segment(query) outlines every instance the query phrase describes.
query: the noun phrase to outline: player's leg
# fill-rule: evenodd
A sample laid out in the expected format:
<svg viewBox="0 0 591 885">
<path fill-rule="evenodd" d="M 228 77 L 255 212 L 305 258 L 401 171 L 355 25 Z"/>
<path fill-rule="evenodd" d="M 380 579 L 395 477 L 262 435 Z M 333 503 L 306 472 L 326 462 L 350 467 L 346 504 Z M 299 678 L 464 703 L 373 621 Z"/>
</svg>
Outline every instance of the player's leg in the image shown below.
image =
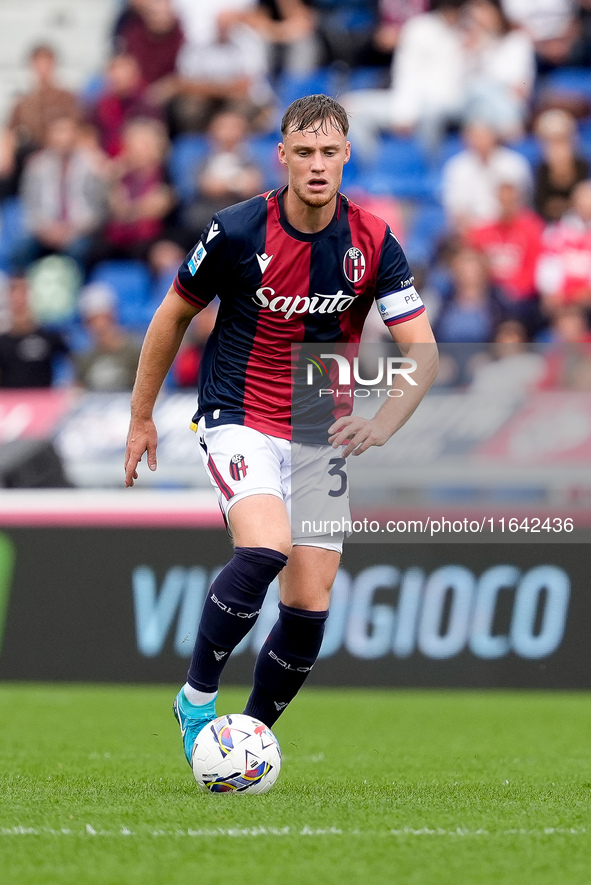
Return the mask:
<svg viewBox="0 0 591 885">
<path fill-rule="evenodd" d="M 285 496 L 290 514 L 293 549 L 287 566 L 280 576 L 281 599 L 278 619 L 261 650 L 255 666 L 254 686 L 245 711 L 271 726 L 302 686 L 317 658 L 322 642 L 332 586 L 338 569 L 344 534 L 339 528 L 349 516 L 348 487 L 345 461 L 332 447 L 292 443 L 290 448 L 289 473 Z"/>
<path fill-rule="evenodd" d="M 259 615 L 269 585 L 285 566 L 291 545 L 289 521 L 283 500 L 270 495 L 253 495 L 236 502 L 229 512 L 229 520 L 236 543 L 233 556 L 211 585 L 204 603 L 186 682 L 175 699 L 174 711 L 182 731 L 185 754 L 189 763 L 195 738 L 201 729 L 216 716 L 215 704 L 221 675 L 231 653 L 251 629 Z M 271 546 L 262 546 L 263 539 Z"/>
<path fill-rule="evenodd" d="M 291 548 L 290 527 L 284 502 L 273 495 L 253 495 L 236 502 L 229 511 L 228 516 L 235 544 L 233 556 L 212 583 L 204 603 L 194 649 L 188 673 L 186 696 L 195 703 L 211 699 L 204 696 L 216 694 L 222 671 L 231 653 L 251 629 L 259 615 L 268 587 L 285 565 Z"/>
<path fill-rule="evenodd" d="M 271 727 L 300 689 L 311 670 L 319 654 L 329 607 L 330 594 L 340 561 L 340 553 L 333 549 L 302 545 L 294 547 L 287 566 L 280 575 L 281 600 L 279 606 L 279 617 L 262 647 L 255 666 L 253 689 L 244 712 L 260 720 Z"/>
<path fill-rule="evenodd" d="M 174 711 L 181 727 L 186 757 L 189 761 L 194 740 L 199 731 L 216 716 L 215 704 L 221 673 L 231 653 L 253 626 L 259 614 L 269 585 L 284 567 L 291 548 L 291 533 L 286 507 L 281 497 L 280 470 L 276 455 L 263 435 L 249 429 L 239 428 L 224 428 L 199 438 L 210 477 L 220 491 L 220 500 L 224 514 L 230 525 L 235 545 L 233 557 L 221 571 L 212 584 L 205 599 L 186 682 L 175 700 Z M 238 449 L 247 455 L 232 455 Z"/>
</svg>

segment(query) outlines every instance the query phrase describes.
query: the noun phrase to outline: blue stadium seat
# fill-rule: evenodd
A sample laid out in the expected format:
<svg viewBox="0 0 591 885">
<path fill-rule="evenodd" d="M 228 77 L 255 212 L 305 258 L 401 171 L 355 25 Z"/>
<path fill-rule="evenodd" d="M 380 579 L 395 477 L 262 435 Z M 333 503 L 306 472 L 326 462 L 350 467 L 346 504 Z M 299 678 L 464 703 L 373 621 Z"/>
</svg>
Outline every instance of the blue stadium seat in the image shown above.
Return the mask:
<svg viewBox="0 0 591 885">
<path fill-rule="evenodd" d="M 389 85 L 390 79 L 390 71 L 388 67 L 366 66 L 352 69 L 348 75 L 342 88 L 344 90 L 350 91 L 355 90 L 384 88 Z"/>
<path fill-rule="evenodd" d="M 443 140 L 440 147 L 438 159 L 438 164 L 441 167 L 450 159 L 465 148 L 465 144 L 460 133 L 456 133 L 446 135 Z"/>
<path fill-rule="evenodd" d="M 591 139 L 587 138 L 588 139 L 581 139 L 579 149 L 579 153 L 586 159 L 588 163 L 591 163 Z"/>
<path fill-rule="evenodd" d="M 404 248 L 411 265 L 415 263 L 425 266 L 429 265 L 434 258 L 437 246 L 446 229 L 447 219 L 443 207 L 438 203 L 427 203 L 425 204 L 417 204 L 414 215 L 411 220 Z"/>
<path fill-rule="evenodd" d="M 376 158 L 370 168 L 366 170 L 364 177 L 365 186 L 370 192 L 388 194 L 403 198 L 422 200 L 433 200 L 436 196 L 439 185 L 439 176 L 430 169 L 424 150 L 416 138 L 385 135 L 381 138 Z"/>
<path fill-rule="evenodd" d="M 108 81 L 104 73 L 100 72 L 92 75 L 82 87 L 78 94 L 79 100 L 83 106 L 92 106 L 102 95 L 106 90 Z"/>
<path fill-rule="evenodd" d="M 343 170 L 342 189 L 346 191 L 348 188 L 361 187 L 365 187 L 366 173 L 355 152 L 353 151 L 349 162 L 345 165 Z"/>
<path fill-rule="evenodd" d="M 579 122 L 579 151 L 587 160 L 591 162 L 591 119 L 587 119 Z"/>
<path fill-rule="evenodd" d="M 92 338 L 80 319 L 76 321 L 72 322 L 68 328 L 62 331 L 66 332 L 68 342 L 73 352 L 82 352 L 89 349 L 92 345 Z"/>
<path fill-rule="evenodd" d="M 586 118 L 578 122 L 578 132 L 581 139 L 585 141 L 591 141 L 591 118 Z"/>
<path fill-rule="evenodd" d="M 539 92 L 549 91 L 571 93 L 577 94 L 591 100 L 591 71 L 587 68 L 576 68 L 564 67 L 547 74 L 540 78 L 539 87 Z"/>
<path fill-rule="evenodd" d="M 182 202 L 188 202 L 195 194 L 197 189 L 196 180 L 196 169 L 205 159 L 209 150 L 209 142 L 206 136 L 200 134 L 188 133 L 176 137 L 171 146 L 168 162 L 168 170 L 173 184 Z"/>
<path fill-rule="evenodd" d="M 509 143 L 508 147 L 520 153 L 530 164 L 534 168 L 538 165 L 542 156 L 541 146 L 539 140 L 534 135 L 528 135 L 517 141 Z"/>
<path fill-rule="evenodd" d="M 279 131 L 274 133 L 251 136 L 248 141 L 248 148 L 250 157 L 263 173 L 264 185 L 265 190 L 274 188 L 283 184 L 285 180 L 284 169 L 278 160 L 277 145 L 282 139 Z"/>
<path fill-rule="evenodd" d="M 332 69 L 328 68 L 322 68 L 307 74 L 298 74 L 283 72 L 279 78 L 276 86 L 276 90 L 281 107 L 287 107 L 292 101 L 303 96 L 321 93 L 334 96 L 338 86 L 338 82 Z"/>
<path fill-rule="evenodd" d="M 4 200 L 0 207 L 0 270 L 11 271 L 11 257 L 17 247 L 22 241 L 26 234 L 22 201 L 17 197 L 9 197 Z"/>
<path fill-rule="evenodd" d="M 66 387 L 75 382 L 75 372 L 70 358 L 65 356 L 59 356 L 54 360 L 53 369 L 53 379 L 52 386 L 57 387 Z"/>
<path fill-rule="evenodd" d="M 142 329 L 146 327 L 151 318 L 150 306 L 151 288 L 151 275 L 146 265 L 139 261 L 108 260 L 98 263 L 90 275 L 89 282 L 101 282 L 109 284 L 116 291 L 118 299 L 118 317 L 121 324 L 129 328 Z"/>
</svg>

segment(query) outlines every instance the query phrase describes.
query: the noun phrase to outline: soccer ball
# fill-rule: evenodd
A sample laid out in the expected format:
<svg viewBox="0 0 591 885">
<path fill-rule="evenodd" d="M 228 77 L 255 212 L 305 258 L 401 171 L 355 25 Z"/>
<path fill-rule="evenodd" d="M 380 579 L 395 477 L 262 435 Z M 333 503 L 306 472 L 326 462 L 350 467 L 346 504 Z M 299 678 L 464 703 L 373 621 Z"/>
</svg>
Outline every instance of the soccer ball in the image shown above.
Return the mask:
<svg viewBox="0 0 591 885">
<path fill-rule="evenodd" d="M 271 789 L 279 774 L 281 763 L 281 751 L 277 740 L 272 731 L 257 719 L 243 714 L 233 714 L 219 717 L 204 727 L 195 740 L 192 755 L 192 768 L 197 783 L 206 792 L 247 792 L 253 794 L 262 794 Z"/>
</svg>

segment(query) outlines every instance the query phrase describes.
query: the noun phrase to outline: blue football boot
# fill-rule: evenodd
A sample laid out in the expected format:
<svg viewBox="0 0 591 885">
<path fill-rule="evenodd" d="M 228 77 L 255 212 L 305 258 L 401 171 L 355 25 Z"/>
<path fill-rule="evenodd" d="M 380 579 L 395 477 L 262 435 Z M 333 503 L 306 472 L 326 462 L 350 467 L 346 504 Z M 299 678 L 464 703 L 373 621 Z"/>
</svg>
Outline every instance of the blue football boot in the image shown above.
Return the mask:
<svg viewBox="0 0 591 885">
<path fill-rule="evenodd" d="M 201 705 L 194 705 L 187 699 L 182 687 L 176 697 L 173 704 L 173 712 L 179 724 L 183 741 L 184 753 L 190 766 L 192 762 L 192 753 L 195 740 L 202 729 L 210 722 L 217 718 L 215 706 L 217 695 L 208 703 Z"/>
</svg>

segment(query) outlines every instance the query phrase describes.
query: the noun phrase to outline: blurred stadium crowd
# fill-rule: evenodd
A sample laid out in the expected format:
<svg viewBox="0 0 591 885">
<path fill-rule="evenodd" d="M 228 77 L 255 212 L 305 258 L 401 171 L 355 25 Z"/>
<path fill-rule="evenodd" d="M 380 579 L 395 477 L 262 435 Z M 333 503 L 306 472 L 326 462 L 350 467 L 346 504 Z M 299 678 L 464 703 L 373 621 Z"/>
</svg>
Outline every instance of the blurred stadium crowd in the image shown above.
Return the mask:
<svg viewBox="0 0 591 885">
<path fill-rule="evenodd" d="M 404 246 L 441 345 L 463 344 L 471 355 L 488 342 L 525 348 L 527 343 L 564 342 L 581 350 L 581 360 L 548 362 L 552 382 L 591 390 L 589 353 L 591 297 L 591 0 L 273 0 L 132 0 L 114 7 L 109 48 L 102 66 L 77 93 L 62 86 L 58 53 L 50 42 L 31 46 L 25 60 L 31 88 L 13 101 L 0 128 L 0 387 L 44 387 L 74 383 L 99 392 L 131 389 L 143 332 L 181 262 L 214 211 L 284 183 L 276 155 L 279 123 L 284 106 L 300 95 L 323 91 L 338 98 L 350 112 L 353 153 L 342 187 L 352 199 L 385 218 Z M 194 387 L 203 343 L 216 317 L 214 304 L 195 319 L 167 383 L 173 388 Z M 442 361 L 441 385 L 468 384 L 474 361 L 461 364 Z M 378 341 L 383 333 L 377 311 L 367 327 L 367 341 Z"/>
</svg>

